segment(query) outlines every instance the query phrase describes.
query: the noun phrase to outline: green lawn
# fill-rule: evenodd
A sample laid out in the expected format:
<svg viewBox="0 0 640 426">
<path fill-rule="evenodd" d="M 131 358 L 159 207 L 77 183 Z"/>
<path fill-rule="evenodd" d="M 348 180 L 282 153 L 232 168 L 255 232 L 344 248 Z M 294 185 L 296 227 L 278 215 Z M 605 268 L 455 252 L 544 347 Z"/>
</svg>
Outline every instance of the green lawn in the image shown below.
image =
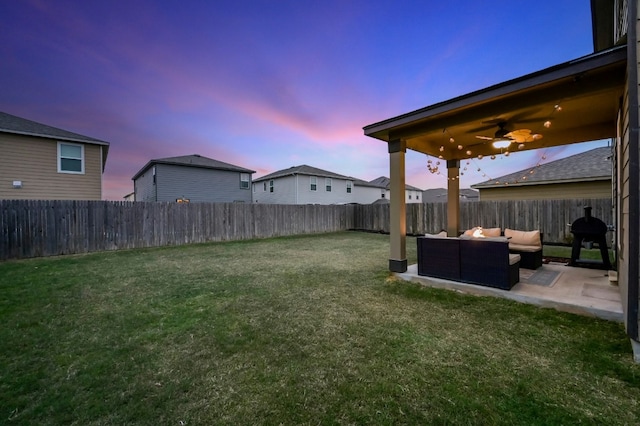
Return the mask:
<svg viewBox="0 0 640 426">
<path fill-rule="evenodd" d="M 0 263 L 0 423 L 26 425 L 71 424 L 79 425 L 128 424 L 174 425 L 255 424 L 636 424 L 640 415 L 640 366 L 633 363 L 630 345 L 621 324 L 543 309 L 499 299 L 463 295 L 449 291 L 426 288 L 393 279 L 387 271 L 389 244 L 385 234 L 346 233 L 105 253 Z M 415 242 L 408 238 L 409 262 L 415 263 Z"/>
<path fill-rule="evenodd" d="M 543 254 L 544 256 L 567 259 L 568 262 L 571 259 L 572 247 L 568 246 L 557 246 L 545 245 L 543 248 Z M 580 252 L 580 259 L 595 260 L 602 260 L 601 254 L 599 248 L 592 248 L 590 249 L 582 248 Z M 609 249 L 609 256 L 611 264 L 615 264 L 615 254 L 613 250 Z"/>
</svg>

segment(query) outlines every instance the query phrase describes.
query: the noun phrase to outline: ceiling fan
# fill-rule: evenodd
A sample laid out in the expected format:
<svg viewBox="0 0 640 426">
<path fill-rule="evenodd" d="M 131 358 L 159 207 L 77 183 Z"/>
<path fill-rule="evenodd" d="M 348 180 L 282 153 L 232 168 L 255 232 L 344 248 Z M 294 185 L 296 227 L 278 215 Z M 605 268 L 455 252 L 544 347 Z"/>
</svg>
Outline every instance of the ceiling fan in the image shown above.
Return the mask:
<svg viewBox="0 0 640 426">
<path fill-rule="evenodd" d="M 542 138 L 542 134 L 532 134 L 530 129 L 519 129 L 511 131 L 506 129 L 507 123 L 503 121 L 496 124 L 500 128 L 495 132 L 494 137 L 483 136 L 481 135 L 476 135 L 476 138 L 484 140 L 491 141 L 493 146 L 500 149 L 507 148 L 512 143 L 522 143 L 531 142 Z"/>
</svg>

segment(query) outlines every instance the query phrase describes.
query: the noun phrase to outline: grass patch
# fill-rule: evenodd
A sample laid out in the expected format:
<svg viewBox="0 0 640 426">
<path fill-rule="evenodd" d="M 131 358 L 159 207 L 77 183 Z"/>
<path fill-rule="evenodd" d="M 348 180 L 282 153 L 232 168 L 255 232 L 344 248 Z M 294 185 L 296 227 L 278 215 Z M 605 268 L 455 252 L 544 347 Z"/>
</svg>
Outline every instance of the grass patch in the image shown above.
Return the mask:
<svg viewBox="0 0 640 426">
<path fill-rule="evenodd" d="M 333 234 L 126 251 L 0 263 L 0 423 L 17 424 L 364 424 L 635 424 L 639 415 L 640 367 L 632 362 L 630 345 L 620 324 L 543 309 L 499 299 L 461 295 L 450 291 L 424 288 L 395 279 L 387 272 L 388 236 L 364 233 Z M 407 242 L 409 263 L 415 263 L 415 244 L 410 237 Z"/>
<path fill-rule="evenodd" d="M 566 259 L 568 262 L 571 258 L 572 247 L 544 245 L 543 248 L 543 256 L 548 257 Z M 599 248 L 594 248 L 590 249 L 582 248 L 580 252 L 580 259 L 593 260 L 602 260 L 601 254 Z M 608 251 L 611 264 L 615 264 L 615 252 L 610 249 Z"/>
</svg>

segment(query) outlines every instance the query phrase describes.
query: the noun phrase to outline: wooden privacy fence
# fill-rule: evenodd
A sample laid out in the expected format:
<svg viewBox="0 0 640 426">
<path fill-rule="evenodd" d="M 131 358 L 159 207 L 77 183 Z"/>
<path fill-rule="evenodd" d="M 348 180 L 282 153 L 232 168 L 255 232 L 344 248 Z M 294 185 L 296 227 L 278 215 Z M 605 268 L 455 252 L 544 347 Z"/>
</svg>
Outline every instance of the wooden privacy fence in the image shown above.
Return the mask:
<svg viewBox="0 0 640 426">
<path fill-rule="evenodd" d="M 351 221 L 353 205 L 282 205 L 227 203 L 195 203 L 189 204 L 165 203 L 90 201 L 0 200 L 0 259 L 12 259 L 111 250 L 219 241 L 248 239 L 339 231 L 354 228 Z"/>
<path fill-rule="evenodd" d="M 609 225 L 614 225 L 611 199 L 568 199 L 564 200 L 483 201 L 475 202 L 463 202 L 460 206 L 460 231 L 477 226 L 506 228 L 521 230 L 532 230 L 539 229 L 544 235 L 544 241 L 549 243 L 566 244 L 571 242 L 570 224 L 584 215 L 584 206 L 592 206 L 592 215 Z M 447 203 L 434 203 L 420 204 L 407 204 L 406 225 L 408 235 L 419 235 L 427 233 L 436 233 L 447 228 Z M 354 222 L 356 229 L 389 233 L 389 204 L 385 205 L 356 205 Z M 613 232 L 609 232 L 608 241 L 613 237 Z"/>
<path fill-rule="evenodd" d="M 222 203 L 196 203 L 192 204 L 94 201 L 0 200 L 0 260 L 147 247 L 331 232 L 353 229 L 389 233 L 389 205 L 289 205 Z M 583 205 L 592 206 L 592 215 L 609 224 L 613 223 L 610 199 L 578 200 L 501 201 L 467 202 L 461 204 L 461 229 L 467 229 L 475 226 L 508 228 L 524 230 L 539 229 L 544 233 L 544 242 L 567 243 L 571 235 L 568 224 L 584 214 Z M 426 204 L 407 204 L 407 234 L 414 235 L 437 232 L 447 227 L 447 203 L 430 203 Z"/>
</svg>

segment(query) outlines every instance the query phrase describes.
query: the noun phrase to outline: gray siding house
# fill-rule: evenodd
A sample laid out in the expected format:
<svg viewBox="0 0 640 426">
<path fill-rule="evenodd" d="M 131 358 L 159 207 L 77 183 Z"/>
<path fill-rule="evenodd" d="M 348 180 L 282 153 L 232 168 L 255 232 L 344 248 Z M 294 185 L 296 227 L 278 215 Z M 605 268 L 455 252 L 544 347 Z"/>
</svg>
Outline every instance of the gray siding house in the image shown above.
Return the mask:
<svg viewBox="0 0 640 426">
<path fill-rule="evenodd" d="M 255 171 L 195 154 L 191 155 L 156 159 L 151 160 L 133 176 L 134 186 L 134 196 L 136 201 L 193 202 L 237 202 L 252 203 L 251 189 L 252 183 L 252 175 Z"/>
<path fill-rule="evenodd" d="M 357 202 L 354 188 L 356 179 L 306 165 L 301 165 L 277 171 L 254 180 L 253 187 L 253 200 L 258 203 L 279 204 L 340 204 Z"/>
</svg>

